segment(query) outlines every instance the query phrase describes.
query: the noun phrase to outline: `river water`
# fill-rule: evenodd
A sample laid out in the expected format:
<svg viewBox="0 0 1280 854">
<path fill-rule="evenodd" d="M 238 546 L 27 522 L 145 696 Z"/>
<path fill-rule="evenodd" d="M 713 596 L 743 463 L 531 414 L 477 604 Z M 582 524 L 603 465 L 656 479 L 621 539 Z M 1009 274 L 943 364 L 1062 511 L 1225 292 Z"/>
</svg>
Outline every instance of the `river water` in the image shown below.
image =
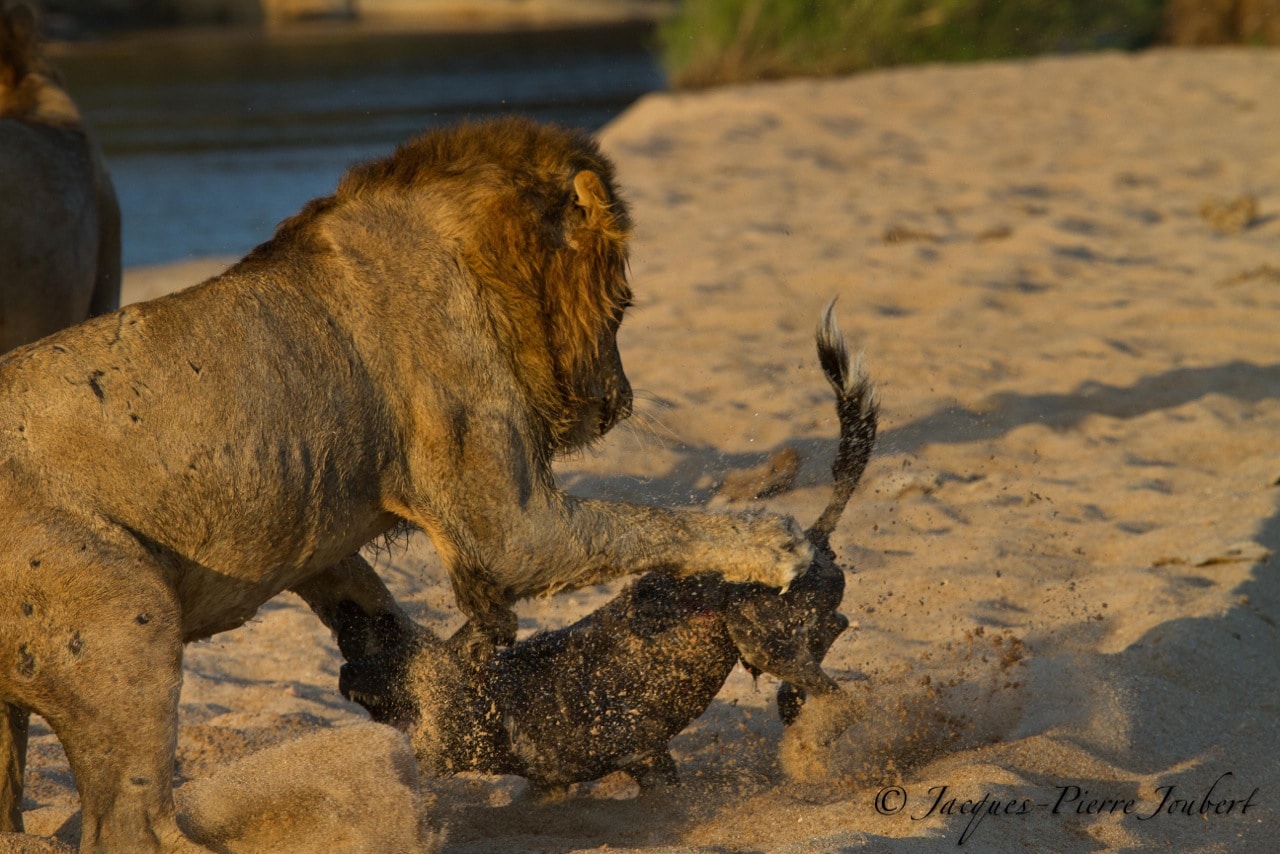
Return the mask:
<svg viewBox="0 0 1280 854">
<path fill-rule="evenodd" d="M 68 87 L 102 143 L 123 211 L 125 266 L 164 263 L 206 256 L 239 256 L 270 236 L 276 224 L 311 198 L 331 193 L 342 172 L 354 162 L 387 153 L 398 143 L 423 129 L 465 118 L 516 112 L 537 118 L 596 130 L 644 93 L 665 87 L 664 76 L 651 50 L 652 30 L 641 25 L 600 29 L 452 34 L 364 33 L 339 29 L 312 31 L 303 37 L 273 38 L 251 33 L 154 35 L 63 49 L 55 55 Z"/>
</svg>

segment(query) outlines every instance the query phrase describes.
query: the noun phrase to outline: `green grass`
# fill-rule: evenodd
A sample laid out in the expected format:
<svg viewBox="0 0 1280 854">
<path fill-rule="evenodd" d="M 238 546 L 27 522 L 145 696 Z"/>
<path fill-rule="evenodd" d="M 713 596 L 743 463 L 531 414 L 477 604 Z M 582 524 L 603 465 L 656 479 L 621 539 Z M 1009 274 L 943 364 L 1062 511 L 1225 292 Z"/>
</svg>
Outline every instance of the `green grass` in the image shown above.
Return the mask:
<svg viewBox="0 0 1280 854">
<path fill-rule="evenodd" d="M 1080 50 L 1139 47 L 1154 41 L 1161 24 L 1164 0 L 684 0 L 680 12 L 661 29 L 664 60 L 674 86 L 687 87 L 799 75 L 830 75 L 883 66 L 934 61 L 965 61 Z"/>
</svg>

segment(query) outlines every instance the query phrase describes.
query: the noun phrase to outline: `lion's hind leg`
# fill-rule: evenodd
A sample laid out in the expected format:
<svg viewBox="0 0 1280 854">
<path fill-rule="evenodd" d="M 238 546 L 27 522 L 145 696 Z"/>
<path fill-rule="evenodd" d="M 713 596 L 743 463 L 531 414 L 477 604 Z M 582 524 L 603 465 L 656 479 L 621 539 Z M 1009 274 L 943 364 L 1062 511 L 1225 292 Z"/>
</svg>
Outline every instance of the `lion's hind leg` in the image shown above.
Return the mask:
<svg viewBox="0 0 1280 854">
<path fill-rule="evenodd" d="M 46 517 L 21 526 L 21 542 L 7 542 L 0 574 L 9 584 L 0 599 L 1 697 L 44 718 L 57 735 L 67 755 L 82 802 L 82 851 L 199 851 L 181 834 L 175 817 L 172 787 L 182 655 L 182 612 L 167 572 L 145 548 L 123 535 L 108 543 L 78 526 Z M 21 571 L 9 572 L 16 557 Z"/>
</svg>

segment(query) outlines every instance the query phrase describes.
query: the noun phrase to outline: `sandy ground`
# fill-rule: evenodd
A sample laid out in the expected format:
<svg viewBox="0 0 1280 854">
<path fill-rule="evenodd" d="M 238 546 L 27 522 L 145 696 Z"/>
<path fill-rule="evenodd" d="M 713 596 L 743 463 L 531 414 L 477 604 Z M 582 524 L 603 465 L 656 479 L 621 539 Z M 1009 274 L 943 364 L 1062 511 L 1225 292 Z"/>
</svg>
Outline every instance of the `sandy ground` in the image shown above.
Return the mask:
<svg viewBox="0 0 1280 854">
<path fill-rule="evenodd" d="M 292 595 L 268 603 L 252 625 L 188 648 L 179 751 L 183 820 L 240 827 L 243 850 L 410 851 L 447 826 L 446 851 L 686 850 L 901 850 L 1090 851 L 1106 849 L 1262 850 L 1279 831 L 1280 556 L 1280 335 L 1280 52 L 1236 51 L 1114 55 L 908 70 L 646 98 L 603 132 L 639 220 L 632 265 L 638 304 L 621 337 L 640 412 L 599 449 L 559 467 L 564 487 L 580 494 L 695 506 L 725 503 L 715 490 L 726 474 L 792 445 L 804 460 L 794 488 L 764 503 L 810 522 L 824 503 L 836 421 L 813 352 L 812 331 L 823 304 L 837 295 L 841 323 L 882 388 L 882 443 L 834 541 L 849 578 L 844 610 L 855 624 L 828 656 L 829 669 L 865 702 L 865 717 L 825 751 L 806 754 L 776 721 L 772 680 L 735 672 L 711 709 L 672 745 L 686 784 L 677 794 L 638 798 L 626 779 L 611 778 L 558 805 L 532 804 L 517 778 L 466 777 L 417 785 L 404 742 L 337 695 L 338 654 L 327 634 Z M 76 840 L 75 791 L 57 740 L 40 724 L 32 737 L 27 809 L 30 830 Z M 378 555 L 386 580 L 417 617 L 444 631 L 459 621 L 428 541 Z M 562 625 L 606 600 L 604 587 L 521 606 L 523 630 Z M 193 283 L 219 267 L 206 263 L 129 275 L 132 297 Z M 1235 221 L 1212 208 L 1249 195 Z"/>
</svg>

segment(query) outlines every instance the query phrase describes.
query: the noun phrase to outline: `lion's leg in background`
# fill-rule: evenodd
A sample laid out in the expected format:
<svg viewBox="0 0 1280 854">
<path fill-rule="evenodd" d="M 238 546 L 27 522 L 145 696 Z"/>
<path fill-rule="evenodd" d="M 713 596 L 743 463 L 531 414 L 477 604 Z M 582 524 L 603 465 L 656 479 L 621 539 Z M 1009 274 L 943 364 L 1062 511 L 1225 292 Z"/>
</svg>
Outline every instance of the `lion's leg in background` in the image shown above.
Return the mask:
<svg viewBox="0 0 1280 854">
<path fill-rule="evenodd" d="M 5 763 L 4 775 L 0 780 L 0 832 L 23 832 L 21 809 L 29 718 L 29 711 L 13 704 L 0 702 L 0 748 L 0 760 Z"/>
<path fill-rule="evenodd" d="M 116 195 L 104 167 L 101 171 L 98 198 L 99 240 L 95 280 L 89 311 L 91 317 L 114 311 L 120 307 L 122 282 L 121 233 L 120 215 Z"/>
<path fill-rule="evenodd" d="M 417 627 L 399 607 L 372 566 L 358 554 L 354 554 L 291 589 L 300 596 L 325 625 L 334 633 L 344 658 L 349 661 L 367 658 L 392 649 L 405 649 L 407 643 L 417 632 Z"/>
</svg>

